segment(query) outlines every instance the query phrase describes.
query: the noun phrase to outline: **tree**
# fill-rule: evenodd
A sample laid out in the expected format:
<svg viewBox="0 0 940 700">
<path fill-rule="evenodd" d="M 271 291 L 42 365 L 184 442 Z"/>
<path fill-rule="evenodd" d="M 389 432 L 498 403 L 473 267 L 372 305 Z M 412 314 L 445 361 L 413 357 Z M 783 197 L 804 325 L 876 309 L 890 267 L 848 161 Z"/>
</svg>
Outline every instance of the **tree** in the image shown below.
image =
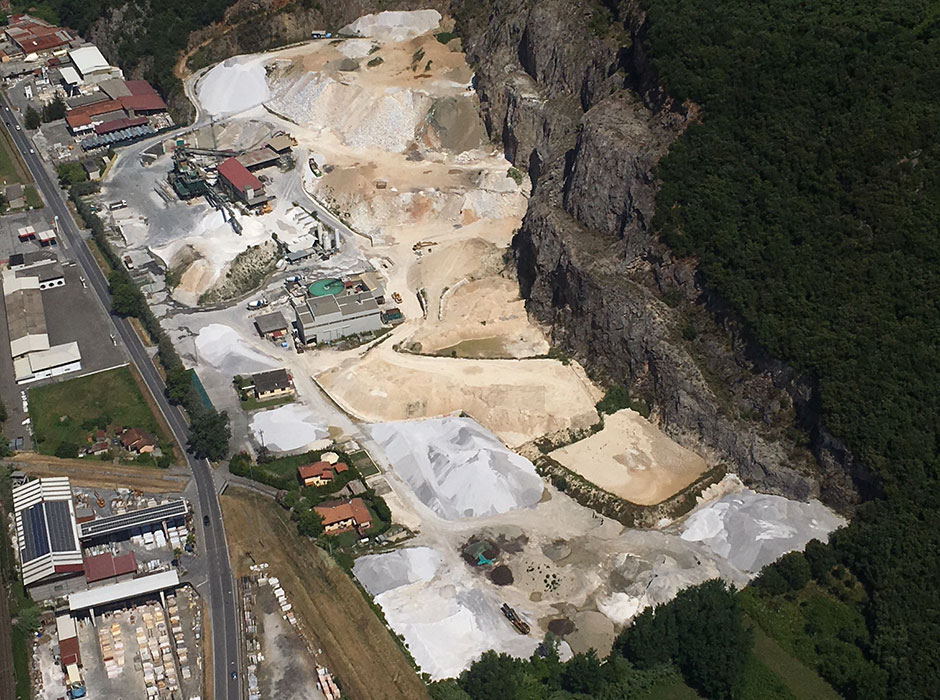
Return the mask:
<svg viewBox="0 0 940 700">
<path fill-rule="evenodd" d="M 315 538 L 322 534 L 324 529 L 322 516 L 311 507 L 300 512 L 297 521 L 297 527 L 300 535 Z"/>
<path fill-rule="evenodd" d="M 61 458 L 74 458 L 78 457 L 79 449 L 75 443 L 67 442 L 62 442 L 56 447 L 55 456 Z"/>
<path fill-rule="evenodd" d="M 191 422 L 189 432 L 188 448 L 198 459 L 206 458 L 216 461 L 224 459 L 227 454 L 231 435 L 231 430 L 226 412 L 220 412 L 203 407 L 190 413 Z"/>
<path fill-rule="evenodd" d="M 52 101 L 43 105 L 41 113 L 41 120 L 44 122 L 50 122 L 64 118 L 67 110 L 67 106 L 61 95 L 57 95 Z"/>
<path fill-rule="evenodd" d="M 27 129 L 34 130 L 40 126 L 41 122 L 40 114 L 30 104 L 25 113 L 24 122 Z"/>
<path fill-rule="evenodd" d="M 138 317 L 145 313 L 147 307 L 142 293 L 130 278 L 122 270 L 116 269 L 109 274 L 108 279 L 112 297 L 112 310 L 116 313 L 123 316 L 133 316 Z"/>
<path fill-rule="evenodd" d="M 60 186 L 64 188 L 79 183 L 84 182 L 88 180 L 87 174 L 83 166 L 77 162 L 60 163 L 57 169 L 57 173 Z"/>
<path fill-rule="evenodd" d="M 601 665 L 595 651 L 592 647 L 587 653 L 580 653 L 571 658 L 566 664 L 561 677 L 561 687 L 572 693 L 592 694 L 598 691 L 602 683 Z"/>
<path fill-rule="evenodd" d="M 804 555 L 800 552 L 792 552 L 783 556 L 774 566 L 780 573 L 783 578 L 787 583 L 790 590 L 794 591 L 801 590 L 809 581 L 811 577 L 811 569 Z"/>
<path fill-rule="evenodd" d="M 180 365 L 167 371 L 166 378 L 167 396 L 170 402 L 176 405 L 189 406 L 194 390 L 194 386 L 191 372 Z"/>
<path fill-rule="evenodd" d="M 522 672 L 523 662 L 504 653 L 498 655 L 495 651 L 489 650 L 484 653 L 479 660 L 461 674 L 458 680 L 460 687 L 474 700 L 491 700 L 495 698 L 515 698 L 522 685 Z"/>
</svg>

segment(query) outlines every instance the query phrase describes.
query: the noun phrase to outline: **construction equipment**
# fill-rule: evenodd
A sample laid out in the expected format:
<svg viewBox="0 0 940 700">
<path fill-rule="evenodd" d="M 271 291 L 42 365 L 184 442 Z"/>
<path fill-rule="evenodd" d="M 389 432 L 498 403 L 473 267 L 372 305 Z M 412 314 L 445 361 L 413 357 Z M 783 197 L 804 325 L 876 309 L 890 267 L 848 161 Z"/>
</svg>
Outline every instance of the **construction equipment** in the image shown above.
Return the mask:
<svg viewBox="0 0 940 700">
<path fill-rule="evenodd" d="M 96 499 L 96 503 L 99 509 L 100 508 L 104 508 L 106 504 L 106 501 L 101 497 L 99 495 L 96 490 L 95 492 L 94 490 L 94 495 Z"/>
<path fill-rule="evenodd" d="M 438 242 L 432 241 L 420 241 L 413 245 L 413 251 L 418 251 L 423 249 L 432 247 L 438 245 Z"/>
<path fill-rule="evenodd" d="M 530 625 L 521 619 L 512 607 L 510 607 L 507 603 L 503 603 L 501 610 L 505 616 L 519 633 L 524 635 L 528 635 L 530 631 Z"/>
</svg>

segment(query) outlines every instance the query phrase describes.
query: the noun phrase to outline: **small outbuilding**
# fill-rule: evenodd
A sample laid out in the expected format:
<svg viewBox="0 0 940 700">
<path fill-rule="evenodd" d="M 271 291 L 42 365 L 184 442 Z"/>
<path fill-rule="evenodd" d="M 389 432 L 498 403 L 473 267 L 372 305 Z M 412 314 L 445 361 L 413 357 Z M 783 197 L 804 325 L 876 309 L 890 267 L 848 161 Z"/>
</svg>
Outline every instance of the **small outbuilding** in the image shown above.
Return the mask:
<svg viewBox="0 0 940 700">
<path fill-rule="evenodd" d="M 258 316 L 255 320 L 255 325 L 260 337 L 270 340 L 277 340 L 286 336 L 288 332 L 288 322 L 280 311 L 276 311 Z"/>
</svg>

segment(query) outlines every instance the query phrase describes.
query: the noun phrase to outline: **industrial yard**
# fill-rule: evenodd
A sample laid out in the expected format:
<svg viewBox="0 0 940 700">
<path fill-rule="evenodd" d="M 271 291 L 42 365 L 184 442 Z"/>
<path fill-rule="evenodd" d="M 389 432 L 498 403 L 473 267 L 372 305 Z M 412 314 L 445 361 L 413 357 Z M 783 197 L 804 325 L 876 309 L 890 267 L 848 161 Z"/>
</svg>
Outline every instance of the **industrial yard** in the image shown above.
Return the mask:
<svg viewBox="0 0 940 700">
<path fill-rule="evenodd" d="M 31 480 L 19 472 L 14 475 L 13 502 L 14 542 L 28 596 L 47 609 L 33 648 L 32 665 L 37 696 L 55 700 L 67 692 L 72 699 L 96 694 L 106 697 L 197 697 L 203 693 L 202 598 L 182 580 L 195 581 L 202 565 L 189 501 L 176 494 L 149 494 L 126 488 L 83 488 L 72 485 L 67 477 L 47 477 Z"/>
<path fill-rule="evenodd" d="M 366 536 L 352 570 L 421 669 L 435 679 L 456 675 L 488 648 L 528 657 L 549 630 L 563 639 L 563 654 L 609 647 L 617 631 L 642 608 L 672 599 L 680 588 L 718 576 L 742 585 L 766 562 L 836 528 L 842 521 L 817 502 L 799 503 L 753 493 L 731 478 L 709 493 L 686 519 L 634 530 L 586 508 L 547 482 L 515 449 L 548 435 L 586 435 L 602 427 L 595 405 L 604 395 L 577 363 L 552 353 L 543 330 L 529 318 L 506 258 L 525 209 L 530 184 L 486 138 L 464 54 L 433 36 L 441 17 L 426 13 L 403 13 L 359 25 L 374 36 L 304 44 L 263 54 L 237 57 L 194 75 L 186 84 L 203 117 L 191 131 L 126 149 L 104 181 L 99 204 L 111 227 L 112 239 L 210 403 L 230 416 L 234 449 L 255 456 L 298 454 L 344 442 L 367 451 L 379 472 L 365 476 L 366 486 L 386 500 L 394 520 L 415 535 L 402 549 Z M 286 697 L 314 693 L 315 677 L 274 673 L 262 658 L 301 650 L 299 638 L 350 697 L 371 697 L 366 689 L 383 688 L 386 697 L 420 697 L 406 659 L 339 568 L 295 531 L 284 510 L 238 490 L 222 497 L 232 558 L 249 612 L 249 691 Z M 619 413 L 591 437 L 552 454 L 564 466 L 636 504 L 657 504 L 691 484 L 710 467 L 705 458 L 682 449 L 638 413 Z M 272 575 L 291 598 L 288 611 L 262 580 Z M 343 629 L 352 613 L 360 615 L 368 634 Z"/>
</svg>

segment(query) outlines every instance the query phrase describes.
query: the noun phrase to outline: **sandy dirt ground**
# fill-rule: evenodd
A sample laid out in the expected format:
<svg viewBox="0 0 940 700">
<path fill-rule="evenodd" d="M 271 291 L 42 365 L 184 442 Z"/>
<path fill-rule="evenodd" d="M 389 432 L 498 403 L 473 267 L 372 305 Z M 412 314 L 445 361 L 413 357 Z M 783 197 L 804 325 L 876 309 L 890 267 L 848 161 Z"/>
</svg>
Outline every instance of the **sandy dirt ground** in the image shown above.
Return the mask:
<svg viewBox="0 0 940 700">
<path fill-rule="evenodd" d="M 695 481 L 708 467 L 703 458 L 680 446 L 636 412 L 629 409 L 625 409 L 605 418 L 604 429 L 586 439 L 553 451 L 550 456 L 569 469 L 604 489 L 631 502 L 643 505 L 653 505 L 661 502 Z"/>
<path fill-rule="evenodd" d="M 367 700 L 418 700 L 428 697 L 426 688 L 360 591 L 341 568 L 311 542 L 301 540 L 285 512 L 268 499 L 230 487 L 221 498 L 232 563 L 237 576 L 248 575 L 251 562 L 248 553 L 255 553 L 270 565 L 268 573 L 279 578 L 284 589 L 290 592 L 295 613 L 314 637 L 322 651 L 327 664 L 349 698 Z"/>
<path fill-rule="evenodd" d="M 319 375 L 318 382 L 345 409 L 360 419 L 375 422 L 423 418 L 464 411 L 494 432 L 509 446 L 518 446 L 544 434 L 568 428 L 586 428 L 598 420 L 594 405 L 598 398 L 597 391 L 578 367 L 565 365 L 553 360 L 469 360 L 411 355 L 394 351 L 387 340 L 366 354 L 364 358 Z"/>
<path fill-rule="evenodd" d="M 116 465 L 91 459 L 85 460 L 74 460 L 58 459 L 30 453 L 19 453 L 10 460 L 29 475 L 37 477 L 50 476 L 68 476 L 75 486 L 111 488 L 131 488 L 138 489 L 146 493 L 178 493 L 184 491 L 191 478 L 190 472 L 184 468 L 164 470 L 153 467 L 138 467 L 127 465 Z"/>
</svg>

